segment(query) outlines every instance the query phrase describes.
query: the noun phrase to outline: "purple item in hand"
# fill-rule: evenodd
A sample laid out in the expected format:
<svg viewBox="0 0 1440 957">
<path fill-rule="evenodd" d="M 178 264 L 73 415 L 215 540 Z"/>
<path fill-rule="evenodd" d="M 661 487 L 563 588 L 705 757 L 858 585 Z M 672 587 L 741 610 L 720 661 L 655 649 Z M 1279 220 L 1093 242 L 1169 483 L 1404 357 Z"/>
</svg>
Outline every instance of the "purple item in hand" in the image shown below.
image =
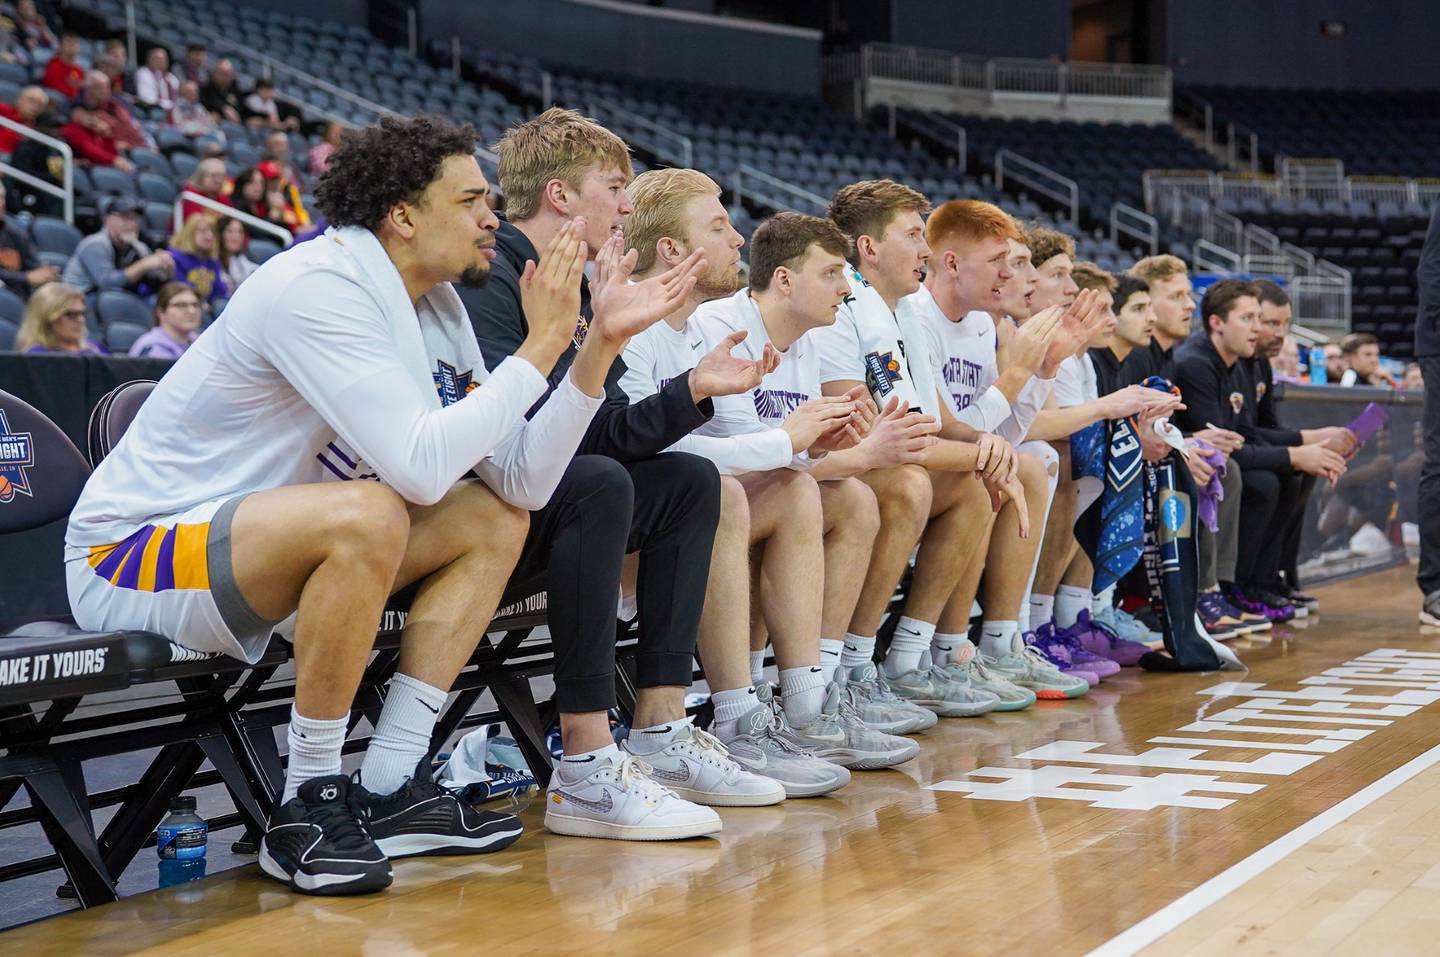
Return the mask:
<svg viewBox="0 0 1440 957">
<path fill-rule="evenodd" d="M 1388 424 L 1389 413 L 1384 407 L 1372 402 L 1349 424 L 1348 428 L 1354 435 L 1358 444 L 1363 445 L 1377 432 Z"/>
<path fill-rule="evenodd" d="M 1214 470 L 1210 479 L 1205 486 L 1197 488 L 1197 510 L 1200 521 L 1214 534 L 1218 529 L 1218 504 L 1223 498 L 1223 480 L 1226 474 L 1227 462 L 1225 455 L 1205 441 L 1197 439 L 1189 454 L 1199 456 Z"/>
</svg>

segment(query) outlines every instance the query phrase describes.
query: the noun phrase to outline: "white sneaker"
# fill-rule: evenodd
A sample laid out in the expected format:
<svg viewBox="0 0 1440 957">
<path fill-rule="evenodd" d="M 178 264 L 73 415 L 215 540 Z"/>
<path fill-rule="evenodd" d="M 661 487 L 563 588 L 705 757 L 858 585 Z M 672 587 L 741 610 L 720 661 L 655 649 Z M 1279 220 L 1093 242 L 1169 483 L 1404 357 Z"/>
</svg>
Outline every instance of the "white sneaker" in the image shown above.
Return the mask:
<svg viewBox="0 0 1440 957">
<path fill-rule="evenodd" d="M 562 780 L 564 762 L 556 768 L 547 794 L 545 825 L 552 833 L 583 837 L 651 841 L 696 837 L 721 831 L 721 820 L 713 810 L 690 802 L 650 778 L 647 765 L 622 751 L 618 758 L 600 759 L 589 773 L 574 781 Z"/>
<path fill-rule="evenodd" d="M 785 788 L 780 782 L 745 770 L 731 758 L 725 746 L 706 730 L 694 728 L 690 716 L 653 731 L 632 731 L 621 747 L 650 766 L 649 776 L 688 801 L 707 806 L 765 806 L 781 803 L 786 797 Z"/>
<path fill-rule="evenodd" d="M 1367 523 L 1351 537 L 1349 544 L 1350 551 L 1356 555 L 1367 556 L 1386 553 L 1391 550 L 1392 546 L 1385 534 L 1375 525 Z"/>
<path fill-rule="evenodd" d="M 844 735 L 843 741 L 837 744 L 815 747 L 814 752 L 816 756 L 840 766 L 856 770 L 868 770 L 889 768 L 909 760 L 919 753 L 920 744 L 911 739 L 881 732 L 868 727 L 857 710 L 852 706 L 840 685 L 831 682 L 828 687 L 822 716 L 840 728 Z"/>
</svg>

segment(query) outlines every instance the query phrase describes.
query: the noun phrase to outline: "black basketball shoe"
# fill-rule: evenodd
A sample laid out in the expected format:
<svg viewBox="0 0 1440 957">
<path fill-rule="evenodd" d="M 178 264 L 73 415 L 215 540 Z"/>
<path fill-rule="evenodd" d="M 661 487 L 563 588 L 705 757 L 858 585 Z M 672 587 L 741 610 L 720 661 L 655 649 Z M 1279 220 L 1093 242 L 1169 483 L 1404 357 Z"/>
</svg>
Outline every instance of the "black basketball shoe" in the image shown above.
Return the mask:
<svg viewBox="0 0 1440 957">
<path fill-rule="evenodd" d="M 477 810 L 453 792 L 432 781 L 429 759 L 422 759 L 413 775 L 393 794 L 381 796 L 366 793 L 367 825 L 379 848 L 390 858 L 424 855 L 451 855 L 495 852 L 509 846 L 522 834 L 522 825 L 514 815 Z"/>
<path fill-rule="evenodd" d="M 260 847 L 259 860 L 263 872 L 303 893 L 319 895 L 347 895 L 380 891 L 392 883 L 392 870 L 386 857 L 367 832 L 364 816 L 364 790 L 342 774 L 309 780 L 300 786 L 297 797 L 276 808 Z"/>
</svg>

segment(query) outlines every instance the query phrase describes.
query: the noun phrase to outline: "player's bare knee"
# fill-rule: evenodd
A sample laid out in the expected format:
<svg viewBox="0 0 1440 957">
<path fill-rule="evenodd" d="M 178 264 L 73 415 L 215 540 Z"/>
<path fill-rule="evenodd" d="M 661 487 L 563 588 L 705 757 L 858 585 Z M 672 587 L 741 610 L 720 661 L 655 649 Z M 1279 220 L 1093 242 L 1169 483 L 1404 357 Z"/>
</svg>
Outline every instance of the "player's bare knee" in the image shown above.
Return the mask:
<svg viewBox="0 0 1440 957">
<path fill-rule="evenodd" d="M 328 538 L 332 553 L 342 553 L 362 561 L 373 561 L 381 564 L 398 565 L 405 552 L 410 530 L 409 514 L 404 500 L 394 491 L 381 483 L 369 481 L 353 481 L 338 490 L 330 509 Z"/>
<path fill-rule="evenodd" d="M 826 505 L 826 510 L 831 513 L 829 525 L 845 527 L 855 538 L 873 538 L 880 528 L 879 505 L 874 491 L 866 484 L 855 478 L 847 478 L 835 484 L 833 493 Z"/>
<path fill-rule="evenodd" d="M 1028 495 L 1033 490 L 1045 489 L 1048 485 L 1048 472 L 1044 463 L 1037 457 L 1022 453 L 1017 456 L 1017 473 Z"/>
<path fill-rule="evenodd" d="M 749 519 L 749 501 L 743 485 L 734 476 L 724 475 L 720 477 L 720 514 L 722 523 L 744 522 L 748 527 Z"/>
<path fill-rule="evenodd" d="M 882 482 L 872 486 L 880 509 L 888 520 L 905 516 L 914 516 L 917 521 L 923 521 L 929 515 L 934 495 L 932 479 L 923 467 L 916 465 L 905 465 L 891 470 Z"/>
</svg>

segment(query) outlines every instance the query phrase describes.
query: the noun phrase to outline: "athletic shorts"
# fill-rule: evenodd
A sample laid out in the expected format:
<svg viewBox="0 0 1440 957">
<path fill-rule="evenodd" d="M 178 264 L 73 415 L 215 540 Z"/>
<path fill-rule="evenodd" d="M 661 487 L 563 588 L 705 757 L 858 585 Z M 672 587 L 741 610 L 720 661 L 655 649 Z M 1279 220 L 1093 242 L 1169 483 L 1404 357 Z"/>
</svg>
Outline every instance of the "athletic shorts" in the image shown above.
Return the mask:
<svg viewBox="0 0 1440 957">
<path fill-rule="evenodd" d="M 261 657 L 278 622 L 267 620 L 252 609 L 240 592 L 233 575 L 230 531 L 234 513 L 244 495 L 224 501 L 209 503 L 145 525 L 116 543 L 87 547 L 67 546 L 65 552 L 68 595 L 75 619 L 82 628 L 93 631 L 141 630 L 157 633 L 188 649 L 209 653 L 221 653 L 253 663 Z"/>
</svg>

